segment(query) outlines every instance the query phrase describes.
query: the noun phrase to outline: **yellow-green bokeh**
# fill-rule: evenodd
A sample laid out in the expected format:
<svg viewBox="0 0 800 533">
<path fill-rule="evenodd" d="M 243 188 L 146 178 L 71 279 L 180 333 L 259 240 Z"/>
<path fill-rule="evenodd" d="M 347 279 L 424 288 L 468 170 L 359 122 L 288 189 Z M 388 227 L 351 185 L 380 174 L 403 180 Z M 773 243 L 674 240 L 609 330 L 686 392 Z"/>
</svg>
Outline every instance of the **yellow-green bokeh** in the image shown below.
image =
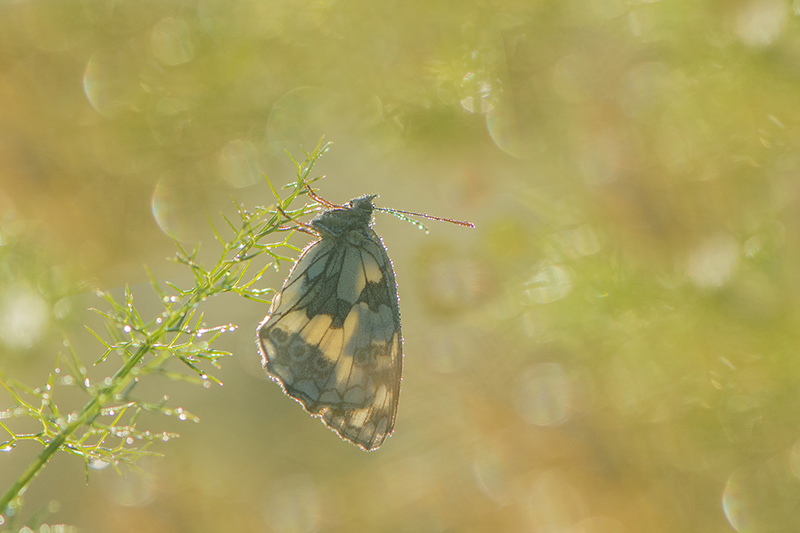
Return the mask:
<svg viewBox="0 0 800 533">
<path fill-rule="evenodd" d="M 273 202 L 264 174 L 278 187 L 295 176 L 287 150 L 298 159 L 323 136 L 335 145 L 318 165 L 320 194 L 337 203 L 367 193 L 380 193 L 378 204 L 472 221 L 476 230 L 432 222 L 430 236 L 379 212 L 376 225 L 394 262 L 399 285 L 406 357 L 397 431 L 378 452 L 366 454 L 339 440 L 282 393 L 259 369 L 254 332 L 267 307 L 226 297 L 203 303 L 207 322 L 238 324 L 220 343 L 234 354 L 217 374 L 226 386 L 203 388 L 165 381 L 142 385 L 142 394 L 166 395 L 201 418 L 199 425 L 146 416 L 141 423 L 182 436 L 153 448 L 166 455 L 143 462 L 144 473 L 118 478 L 112 469 L 94 464 L 86 487 L 82 461 L 63 453 L 32 483 L 22 514 L 62 502 L 46 522 L 74 524 L 82 531 L 535 531 L 581 533 L 794 531 L 800 520 L 800 203 L 800 3 L 787 0 L 348 2 L 329 0 L 17 1 L 0 5 L 0 369 L 36 387 L 47 379 L 66 332 L 87 365 L 103 352 L 82 325 L 98 323 L 85 308 L 102 306 L 80 279 L 114 290 L 129 284 L 144 310 L 159 312 L 142 264 L 158 279 L 191 284 L 191 275 L 163 260 L 174 253 L 172 237 L 204 254 L 215 246 L 207 220 L 224 227 L 218 212 L 232 213 L 231 196 L 248 207 Z M 22 444 L 0 455 L 0 486 L 4 491 L 38 450 Z M 62 382 L 64 410 L 79 408 L 82 397 Z M 263 276 L 263 286 L 279 287 L 289 265 Z M 101 379 L 120 364 L 112 358 L 89 371 Z"/>
</svg>

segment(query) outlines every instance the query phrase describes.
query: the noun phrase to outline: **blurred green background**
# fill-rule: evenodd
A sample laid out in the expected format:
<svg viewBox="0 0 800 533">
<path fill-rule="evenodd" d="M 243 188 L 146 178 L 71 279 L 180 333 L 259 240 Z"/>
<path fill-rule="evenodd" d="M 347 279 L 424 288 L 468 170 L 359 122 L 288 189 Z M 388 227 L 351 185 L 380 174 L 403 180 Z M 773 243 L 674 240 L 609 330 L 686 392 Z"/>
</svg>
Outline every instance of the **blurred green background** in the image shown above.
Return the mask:
<svg viewBox="0 0 800 533">
<path fill-rule="evenodd" d="M 76 525 L 79 531 L 461 532 L 516 531 L 580 533 L 797 531 L 800 523 L 800 129 L 800 2 L 779 0 L 522 0 L 427 2 L 304 0 L 69 0 L 0 1 L 0 367 L 10 376 L 41 386 L 56 363 L 64 328 L 87 363 L 103 352 L 82 326 L 99 320 L 85 308 L 104 304 L 89 293 L 65 296 L 79 279 L 112 289 L 130 284 L 142 309 L 159 312 L 142 264 L 159 279 L 190 285 L 190 276 L 164 258 L 175 254 L 169 232 L 191 248 L 215 249 L 207 215 L 220 226 L 219 211 L 231 212 L 230 196 L 250 207 L 273 202 L 263 174 L 277 184 L 293 181 L 294 169 L 284 150 L 299 157 L 323 135 L 335 145 L 314 170 L 329 176 L 318 184 L 322 196 L 339 203 L 365 193 L 380 193 L 379 205 L 471 220 L 476 230 L 432 222 L 430 235 L 380 213 L 376 225 L 396 266 L 405 340 L 405 371 L 396 432 L 379 451 L 367 454 L 339 440 L 262 375 L 255 346 L 255 329 L 268 307 L 230 296 L 205 302 L 206 322 L 239 324 L 219 345 L 233 352 L 217 375 L 226 385 L 207 389 L 163 380 L 144 385 L 202 418 L 200 425 L 147 415 L 140 424 L 182 436 L 155 448 L 166 457 L 144 460 L 142 474 L 93 471 L 85 485 L 82 460 L 60 453 L 31 485 L 22 515 L 50 508 L 46 522 Z M 29 443 L 0 455 L 0 482 L 3 492 L 41 448 Z M 63 409 L 78 408 L 85 397 L 62 386 Z M 289 269 L 265 275 L 264 286 L 278 287 Z M 90 370 L 100 378 L 117 370 L 118 359 Z"/>
</svg>

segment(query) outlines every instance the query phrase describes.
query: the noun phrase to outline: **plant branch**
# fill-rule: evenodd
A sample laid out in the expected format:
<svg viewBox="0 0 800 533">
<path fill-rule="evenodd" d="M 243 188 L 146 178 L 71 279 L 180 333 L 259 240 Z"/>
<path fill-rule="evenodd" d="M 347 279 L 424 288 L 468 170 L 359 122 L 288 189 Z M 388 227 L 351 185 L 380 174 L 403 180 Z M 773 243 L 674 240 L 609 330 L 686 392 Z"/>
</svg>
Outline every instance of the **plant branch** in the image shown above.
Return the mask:
<svg viewBox="0 0 800 533">
<path fill-rule="evenodd" d="M 0 373 L 0 384 L 10 393 L 25 416 L 42 420 L 44 430 L 34 436 L 17 435 L 3 423 L 1 427 L 13 437 L 7 444 L 12 447 L 17 440 L 33 438 L 45 446 L 0 498 L 0 514 L 15 509 L 20 505 L 19 498 L 42 469 L 60 449 L 82 456 L 88 466 L 90 460 L 117 457 L 114 452 L 131 452 L 121 446 L 109 449 L 100 447 L 109 435 L 118 436 L 122 411 L 135 406 L 135 413 L 127 428 L 132 428 L 140 411 L 160 408 L 138 402 L 129 402 L 127 396 L 134 384 L 145 375 L 163 370 L 164 363 L 174 355 L 192 371 L 192 379 L 218 381 L 198 368 L 195 363 L 203 359 L 218 367 L 216 359 L 226 353 L 211 350 L 206 346 L 224 331 L 233 331 L 236 327 L 229 325 L 210 328 L 202 327 L 200 317 L 194 330 L 189 324 L 198 305 L 209 297 L 223 292 L 235 292 L 246 298 L 258 300 L 269 291 L 250 288 L 267 267 L 259 269 L 255 278 L 247 281 L 244 276 L 252 259 L 261 254 L 268 254 L 276 267 L 280 257 L 272 249 L 290 246 L 283 237 L 278 243 L 260 244 L 261 239 L 279 230 L 289 221 L 281 215 L 297 197 L 305 193 L 311 169 L 318 158 L 326 152 L 330 144 L 321 142 L 301 163 L 297 163 L 297 181 L 291 185 L 292 192 L 283 200 L 269 184 L 278 201 L 273 208 L 257 208 L 252 214 L 235 202 L 242 223 L 238 227 L 225 219 L 235 235 L 226 242 L 214 228 L 215 238 L 223 245 L 218 261 L 212 269 L 206 271 L 197 261 L 197 247 L 190 254 L 176 241 L 178 251 L 175 260 L 189 267 L 194 274 L 195 284 L 191 289 L 182 290 L 171 284 L 166 284 L 178 292 L 178 296 L 166 296 L 148 271 L 154 291 L 163 299 L 165 313 L 146 323 L 134 305 L 131 291 L 126 287 L 123 303 L 119 303 L 107 293 L 98 290 L 98 295 L 112 305 L 112 312 L 100 312 L 108 321 L 129 335 L 123 340 L 108 343 L 93 331 L 89 330 L 103 345 L 104 353 L 95 364 L 103 363 L 114 350 L 121 354 L 124 364 L 100 387 L 90 387 L 86 371 L 76 354 L 70 350 L 69 365 L 79 387 L 92 396 L 79 412 L 64 419 L 51 399 L 51 387 L 58 369 L 51 376 L 44 393 L 29 390 Z M 176 342 L 180 335 L 195 337 L 212 332 L 213 338 L 200 347 L 186 343 Z M 38 409 L 24 400 L 16 390 L 40 396 L 43 405 Z M 118 408 L 121 413 L 110 426 L 95 421 L 99 416 L 111 413 Z M 310 206 L 293 211 L 293 217 L 311 211 Z M 143 360 L 148 353 L 154 353 L 155 359 L 143 365 Z M 86 443 L 87 437 L 101 436 L 94 444 Z M 188 379 L 187 375 L 170 373 L 175 379 Z M 145 453 L 142 448 L 133 452 L 134 459 Z M 122 407 L 108 407 L 114 402 L 124 402 Z M 88 428 L 81 438 L 75 435 L 83 428 Z M 120 337 L 117 330 L 111 328 L 112 336 Z M 49 407 L 52 417 L 44 413 L 44 407 Z M 173 411 L 161 407 L 162 412 L 170 415 Z M 178 409 L 181 419 L 185 419 L 185 411 Z"/>
</svg>

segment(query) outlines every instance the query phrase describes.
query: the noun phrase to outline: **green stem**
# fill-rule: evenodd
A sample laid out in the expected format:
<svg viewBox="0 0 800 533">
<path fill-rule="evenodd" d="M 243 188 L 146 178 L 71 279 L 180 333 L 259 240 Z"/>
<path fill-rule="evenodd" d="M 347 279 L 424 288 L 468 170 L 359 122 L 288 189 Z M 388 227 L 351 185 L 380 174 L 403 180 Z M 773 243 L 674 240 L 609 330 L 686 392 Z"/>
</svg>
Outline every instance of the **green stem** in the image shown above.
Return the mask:
<svg viewBox="0 0 800 533">
<path fill-rule="evenodd" d="M 39 472 L 70 436 L 92 416 L 100 410 L 101 406 L 97 396 L 84 406 L 81 412 L 83 416 L 80 416 L 65 428 L 59 432 L 56 436 L 40 454 L 31 462 L 21 476 L 16 480 L 5 494 L 0 499 L 0 512 L 5 512 L 11 501 L 15 499 Z"/>
<path fill-rule="evenodd" d="M 105 404 L 126 388 L 132 379 L 132 372 L 134 368 L 151 348 L 154 339 L 162 337 L 168 329 L 178 322 L 185 312 L 191 309 L 195 303 L 203 298 L 196 293 L 182 307 L 180 312 L 174 314 L 166 321 L 138 348 L 136 352 L 115 374 L 111 385 L 104 388 L 82 408 L 77 418 L 60 431 L 36 458 L 30 463 L 21 476 L 17 479 L 0 499 L 0 513 L 5 513 L 10 503 L 16 499 L 66 441 L 70 437 L 81 427 L 90 423 L 98 416 Z"/>
<path fill-rule="evenodd" d="M 283 223 L 277 215 L 275 222 L 269 224 L 269 228 L 262 229 L 253 241 L 243 237 L 252 233 L 251 220 L 243 216 L 244 224 L 232 241 L 224 244 L 220 262 L 207 275 L 207 283 L 196 286 L 192 295 L 179 311 L 174 313 L 155 331 L 147 336 L 144 343 L 140 345 L 136 352 L 112 377 L 112 383 L 98 391 L 94 397 L 82 408 L 76 419 L 60 430 L 39 455 L 30 463 L 22 474 L 0 498 L 0 513 L 5 513 L 12 501 L 18 498 L 28 485 L 71 436 L 82 427 L 91 424 L 108 402 L 115 399 L 116 395 L 125 390 L 134 378 L 133 370 L 156 342 L 175 326 L 199 303 L 206 297 L 214 293 L 231 291 L 233 286 L 217 286 L 220 281 L 240 261 L 225 258 L 236 244 L 241 245 L 240 254 L 246 255 L 258 239 L 275 230 Z M 321 139 L 316 148 L 301 165 L 296 162 L 298 174 L 297 189 L 285 200 L 280 204 L 286 206 L 304 191 L 307 177 L 317 160 L 328 150 L 330 143 L 323 143 Z"/>
</svg>

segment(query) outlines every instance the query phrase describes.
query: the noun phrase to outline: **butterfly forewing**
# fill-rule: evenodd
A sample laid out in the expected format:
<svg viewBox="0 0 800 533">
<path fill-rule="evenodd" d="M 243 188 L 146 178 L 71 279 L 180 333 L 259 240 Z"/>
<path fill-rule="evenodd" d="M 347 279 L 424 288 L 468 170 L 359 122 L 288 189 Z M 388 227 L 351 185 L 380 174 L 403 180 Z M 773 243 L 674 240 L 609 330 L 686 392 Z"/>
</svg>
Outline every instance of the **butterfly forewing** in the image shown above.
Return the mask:
<svg viewBox="0 0 800 533">
<path fill-rule="evenodd" d="M 402 343 L 397 289 L 392 266 L 380 237 L 370 228 L 373 197 L 368 196 L 352 200 L 348 207 L 325 211 L 310 223 L 322 237 L 304 250 L 272 304 L 270 313 L 258 327 L 258 336 L 263 365 L 270 377 L 280 383 L 286 394 L 294 398 L 343 438 L 367 450 L 378 448 L 393 429 L 398 404 L 402 367 Z"/>
</svg>

